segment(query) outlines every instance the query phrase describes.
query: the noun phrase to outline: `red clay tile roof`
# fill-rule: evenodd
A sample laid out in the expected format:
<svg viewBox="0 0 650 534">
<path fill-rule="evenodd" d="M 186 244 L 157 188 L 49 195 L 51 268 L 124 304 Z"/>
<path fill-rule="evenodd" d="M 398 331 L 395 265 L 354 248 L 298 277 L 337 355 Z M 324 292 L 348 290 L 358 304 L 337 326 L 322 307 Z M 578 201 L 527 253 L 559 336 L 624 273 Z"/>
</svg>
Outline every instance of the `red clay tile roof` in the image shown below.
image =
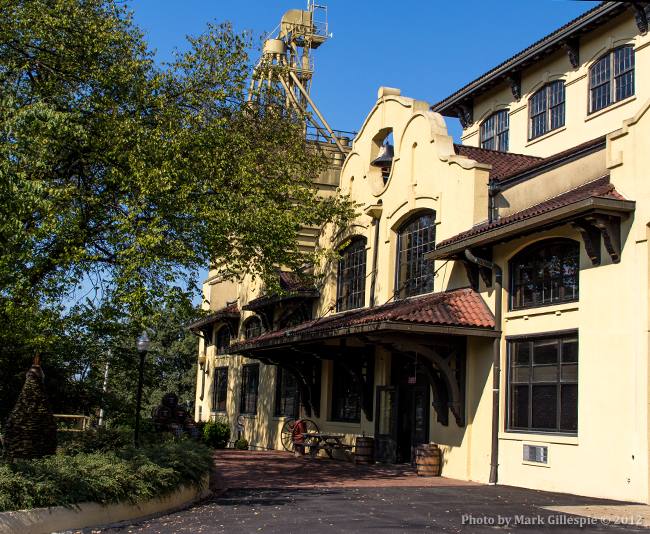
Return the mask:
<svg viewBox="0 0 650 534">
<path fill-rule="evenodd" d="M 541 55 L 540 60 L 544 57 L 542 50 L 545 45 L 549 46 L 554 39 L 564 33 L 568 34 L 562 38 L 554 45 L 559 49 L 560 45 L 567 40 L 573 37 L 572 33 L 579 29 L 580 24 L 583 20 L 600 11 L 602 11 L 606 18 L 609 16 L 616 16 L 626 9 L 626 2 L 613 2 L 605 1 L 571 21 L 563 26 L 492 69 L 460 89 L 443 100 L 431 106 L 432 111 L 442 112 L 446 106 L 458 96 L 465 92 L 473 87 L 479 88 L 492 74 L 497 72 L 502 69 L 507 70 L 521 68 L 523 65 L 516 65 L 518 60 L 522 59 L 528 52 L 537 48 Z M 604 17 L 596 16 L 596 23 Z"/>
<path fill-rule="evenodd" d="M 470 288 L 465 288 L 399 301 L 394 301 L 374 308 L 357 310 L 331 316 L 323 319 L 306 322 L 299 326 L 290 327 L 232 344 L 230 348 L 289 336 L 285 334 L 306 334 L 331 330 L 365 324 L 389 321 L 397 321 L 443 325 L 486 328 L 494 328 L 495 324 L 494 316 L 481 296 Z"/>
<path fill-rule="evenodd" d="M 607 175 L 531 207 L 516 213 L 489 223 L 483 223 L 443 241 L 436 246 L 436 250 L 462 240 L 517 221 L 547 212 L 572 203 L 592 197 L 598 197 L 615 198 L 621 200 L 625 199 L 615 189 L 614 185 L 609 183 L 609 175 Z"/>
<path fill-rule="evenodd" d="M 496 176 L 522 169 L 528 168 L 543 161 L 543 158 L 532 156 L 499 151 L 487 149 L 464 145 L 458 145 L 454 144 L 455 154 L 463 156 L 478 162 L 493 165 L 489 174 L 491 181 Z"/>
<path fill-rule="evenodd" d="M 312 292 L 317 296 L 318 292 L 313 282 L 307 281 L 301 281 L 294 272 L 288 271 L 282 271 L 279 275 L 280 288 L 283 293 Z M 278 296 L 278 293 L 273 293 L 275 294 L 259 297 L 248 302 L 244 309 L 252 305 L 255 306 L 266 301 Z"/>
<path fill-rule="evenodd" d="M 186 325 L 183 329 L 187 330 L 197 326 L 214 322 L 221 318 L 228 317 L 239 316 L 240 312 L 237 303 L 234 303 L 215 311 L 204 317 Z"/>
</svg>

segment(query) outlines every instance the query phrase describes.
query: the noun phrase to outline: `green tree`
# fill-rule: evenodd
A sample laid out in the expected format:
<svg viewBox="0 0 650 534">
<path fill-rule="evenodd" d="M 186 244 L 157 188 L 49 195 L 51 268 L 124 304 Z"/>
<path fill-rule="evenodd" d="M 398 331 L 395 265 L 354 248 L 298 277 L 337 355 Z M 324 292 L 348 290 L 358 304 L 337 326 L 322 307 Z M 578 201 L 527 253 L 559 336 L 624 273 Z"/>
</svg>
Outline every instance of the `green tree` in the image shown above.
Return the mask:
<svg viewBox="0 0 650 534">
<path fill-rule="evenodd" d="M 169 298 L 185 298 L 196 289 L 198 267 L 219 262 L 232 276 L 246 271 L 262 277 L 271 288 L 275 283 L 275 265 L 296 268 L 314 258 L 298 249 L 297 236 L 303 225 L 317 226 L 351 216 L 351 206 L 344 200 L 319 197 L 311 181 L 325 166 L 323 158 L 304 143 L 301 119 L 285 115 L 278 96 L 264 87 L 256 106 L 246 101 L 250 68 L 248 53 L 255 39 L 250 33 L 235 34 L 229 24 L 209 25 L 201 37 L 190 38 L 191 50 L 167 65 L 156 66 L 140 31 L 125 6 L 110 0 L 0 0 L 0 281 L 0 369 L 16 364 L 37 348 L 45 352 L 60 337 L 47 335 L 67 321 L 60 305 L 71 300 L 82 285 L 90 283 L 98 293 L 94 303 L 111 298 L 103 319 L 116 321 L 127 315 L 141 327 L 150 325 Z"/>
</svg>

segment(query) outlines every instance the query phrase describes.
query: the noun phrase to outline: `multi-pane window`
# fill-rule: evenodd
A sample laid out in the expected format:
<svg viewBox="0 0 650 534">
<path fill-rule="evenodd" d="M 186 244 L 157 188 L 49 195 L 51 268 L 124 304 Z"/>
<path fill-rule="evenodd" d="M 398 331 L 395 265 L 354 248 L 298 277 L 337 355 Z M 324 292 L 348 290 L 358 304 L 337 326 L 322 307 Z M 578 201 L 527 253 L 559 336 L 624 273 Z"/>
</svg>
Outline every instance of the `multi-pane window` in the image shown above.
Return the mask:
<svg viewBox="0 0 650 534">
<path fill-rule="evenodd" d="M 481 148 L 503 151 L 508 151 L 509 142 L 508 138 L 509 124 L 509 117 L 507 109 L 494 114 L 483 123 L 480 129 L 480 136 Z"/>
<path fill-rule="evenodd" d="M 213 407 L 212 411 L 222 412 L 226 412 L 227 389 L 228 383 L 228 367 L 217 367 L 214 371 Z"/>
<path fill-rule="evenodd" d="M 572 333 L 559 336 L 545 337 L 508 341 L 509 359 L 509 392 L 508 427 L 511 430 L 577 433 L 578 425 L 578 333 Z"/>
<path fill-rule="evenodd" d="M 262 330 L 261 320 L 256 317 L 252 317 L 246 324 L 245 334 L 245 338 L 248 339 L 258 337 L 262 334 Z"/>
<path fill-rule="evenodd" d="M 397 273 L 395 293 L 401 298 L 427 293 L 433 291 L 433 276 L 434 262 L 426 260 L 426 254 L 435 249 L 435 212 L 426 212 L 415 217 L 406 222 L 398 231 Z"/>
<path fill-rule="evenodd" d="M 241 396 L 240 413 L 255 414 L 257 413 L 258 392 L 259 380 L 259 364 L 252 364 L 250 365 L 244 365 L 242 369 L 242 377 Z"/>
<path fill-rule="evenodd" d="M 331 417 L 332 421 L 360 422 L 361 410 L 361 395 L 359 386 L 353 375 L 344 367 L 335 363 L 334 368 L 332 384 L 332 408 Z"/>
<path fill-rule="evenodd" d="M 275 416 L 298 417 L 299 400 L 300 398 L 297 382 L 293 375 L 284 369 L 277 367 L 276 390 L 276 399 Z"/>
<path fill-rule="evenodd" d="M 579 296 L 579 256 L 580 246 L 578 242 L 570 240 L 553 240 L 534 245 L 526 249 L 512 260 L 510 265 L 511 279 L 511 309 L 525 308 L 578 300 Z"/>
<path fill-rule="evenodd" d="M 224 325 L 217 331 L 216 338 L 216 342 L 217 354 L 224 354 L 225 349 L 230 345 L 230 335 L 228 327 Z"/>
<path fill-rule="evenodd" d="M 534 139 L 560 127 L 564 126 L 565 122 L 565 88 L 564 81 L 557 81 L 544 87 L 533 96 L 529 102 L 529 139 Z"/>
<path fill-rule="evenodd" d="M 633 47 L 624 47 L 612 51 L 598 61 L 590 70 L 590 112 L 595 112 L 630 96 L 634 95 L 634 69 L 635 63 Z"/>
<path fill-rule="evenodd" d="M 341 253 L 342 257 L 338 264 L 337 311 L 343 311 L 363 307 L 365 303 L 366 258 L 366 244 L 367 240 L 365 238 L 355 240 L 344 249 Z"/>
</svg>

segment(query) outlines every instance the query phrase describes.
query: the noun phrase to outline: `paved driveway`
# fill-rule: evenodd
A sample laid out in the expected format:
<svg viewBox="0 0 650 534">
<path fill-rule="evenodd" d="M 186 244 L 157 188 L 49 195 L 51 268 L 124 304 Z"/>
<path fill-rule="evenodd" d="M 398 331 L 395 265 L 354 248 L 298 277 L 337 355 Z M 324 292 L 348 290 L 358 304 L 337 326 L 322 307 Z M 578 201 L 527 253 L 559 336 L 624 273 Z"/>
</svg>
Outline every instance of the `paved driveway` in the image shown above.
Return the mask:
<svg viewBox="0 0 650 534">
<path fill-rule="evenodd" d="M 213 487 L 226 489 L 216 497 L 190 509 L 105 532 L 161 534 L 184 533 L 280 533 L 284 534 L 325 533 L 477 532 L 560 532 L 564 533 L 611 532 L 646 532 L 642 526 L 602 524 L 600 520 L 546 509 L 544 507 L 571 506 L 573 510 L 583 510 L 587 507 L 610 507 L 593 509 L 619 511 L 627 508 L 611 508 L 625 503 L 528 490 L 506 486 L 489 486 L 443 478 L 420 478 L 407 466 L 356 466 L 322 458 L 309 463 L 305 457 L 294 461 L 286 452 L 218 451 L 216 457 L 217 471 L 212 480 Z M 633 509 L 632 523 L 638 523 L 645 508 Z"/>
</svg>

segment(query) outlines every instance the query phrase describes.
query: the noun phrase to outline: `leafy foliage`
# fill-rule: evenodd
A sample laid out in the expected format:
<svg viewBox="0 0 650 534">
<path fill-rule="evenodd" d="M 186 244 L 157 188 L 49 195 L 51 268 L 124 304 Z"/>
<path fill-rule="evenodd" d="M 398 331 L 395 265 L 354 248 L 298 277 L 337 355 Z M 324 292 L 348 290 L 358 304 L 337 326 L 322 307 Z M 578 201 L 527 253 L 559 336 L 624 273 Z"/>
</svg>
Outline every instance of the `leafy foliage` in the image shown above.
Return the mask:
<svg viewBox="0 0 650 534">
<path fill-rule="evenodd" d="M 249 448 L 249 444 L 247 440 L 245 439 L 240 439 L 235 442 L 234 447 L 235 449 L 242 450 L 248 450 Z"/>
<path fill-rule="evenodd" d="M 133 504 L 140 500 L 147 500 L 170 495 L 181 487 L 198 487 L 206 474 L 214 470 L 212 454 L 209 448 L 193 440 L 171 440 L 160 443 L 150 443 L 139 447 L 123 446 L 126 438 L 115 432 L 107 432 L 95 438 L 93 445 L 87 435 L 82 441 L 85 445 L 68 444 L 74 450 L 97 446 L 96 452 L 83 452 L 79 450 L 73 455 L 58 454 L 40 460 L 0 462 L 0 512 L 39 507 L 68 506 L 83 502 L 91 502 L 103 504 L 125 502 Z"/>
<path fill-rule="evenodd" d="M 228 424 L 223 422 L 207 422 L 203 429 L 204 442 L 208 445 L 217 449 L 226 447 L 231 437 L 231 430 Z"/>
</svg>

